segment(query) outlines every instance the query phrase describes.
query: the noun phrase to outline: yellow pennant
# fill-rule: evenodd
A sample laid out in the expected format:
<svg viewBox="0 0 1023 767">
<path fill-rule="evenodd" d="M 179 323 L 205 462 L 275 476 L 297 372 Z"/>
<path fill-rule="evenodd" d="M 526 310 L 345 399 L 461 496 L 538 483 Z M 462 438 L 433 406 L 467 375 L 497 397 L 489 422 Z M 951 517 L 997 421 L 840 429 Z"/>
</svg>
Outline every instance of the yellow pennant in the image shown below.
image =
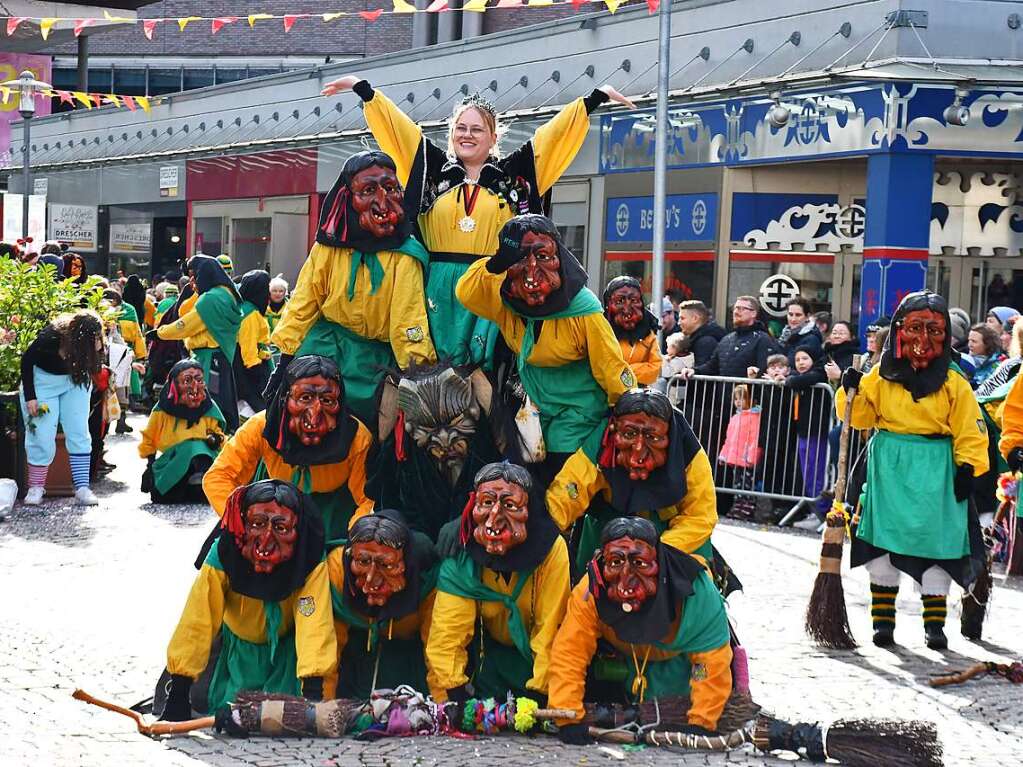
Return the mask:
<svg viewBox="0 0 1023 767">
<path fill-rule="evenodd" d="M 0 101 L 5 104 L 9 102 L 11 94 L 11 89 L 4 86 L 0 86 Z"/>
<path fill-rule="evenodd" d="M 463 6 L 463 11 L 484 12 L 487 6 L 488 0 L 468 0 Z"/>
<path fill-rule="evenodd" d="M 134 24 L 137 20 L 129 17 L 124 17 L 114 16 L 110 14 L 108 10 L 104 10 L 104 16 L 105 20 L 112 22 L 121 23 L 130 23 Z"/>
<path fill-rule="evenodd" d="M 94 107 L 92 101 L 87 93 L 83 92 L 74 91 L 73 94 L 76 99 L 90 110 Z"/>
<path fill-rule="evenodd" d="M 330 22 L 335 20 L 345 15 L 343 12 L 333 12 L 331 13 L 326 13 L 322 14 L 322 18 L 324 22 Z"/>
<path fill-rule="evenodd" d="M 392 0 L 393 4 L 393 13 L 416 13 L 417 11 L 415 6 L 405 0 Z"/>
<path fill-rule="evenodd" d="M 618 8 L 627 0 L 604 0 L 605 4 L 612 15 L 618 10 Z"/>
<path fill-rule="evenodd" d="M 177 19 L 179 30 L 183 32 L 188 24 L 193 21 L 197 21 L 201 20 L 201 17 L 191 16 Z"/>
<path fill-rule="evenodd" d="M 554 4 L 553 0 L 528 0 L 528 6 L 533 7 L 540 7 L 549 6 Z"/>
<path fill-rule="evenodd" d="M 121 107 L 122 106 L 121 102 L 119 98 L 116 94 L 104 94 L 107 101 L 117 107 Z"/>
<path fill-rule="evenodd" d="M 55 18 L 40 18 L 40 33 L 43 40 L 47 40 L 52 28 L 59 19 Z"/>
<path fill-rule="evenodd" d="M 254 28 L 255 22 L 258 20 L 266 20 L 275 18 L 273 15 L 264 13 L 259 13 L 257 14 L 250 14 L 248 17 L 248 21 L 250 28 Z"/>
<path fill-rule="evenodd" d="M 151 112 L 151 108 L 150 99 L 147 97 L 138 96 L 134 97 L 135 101 L 143 110 L 147 114 Z"/>
</svg>

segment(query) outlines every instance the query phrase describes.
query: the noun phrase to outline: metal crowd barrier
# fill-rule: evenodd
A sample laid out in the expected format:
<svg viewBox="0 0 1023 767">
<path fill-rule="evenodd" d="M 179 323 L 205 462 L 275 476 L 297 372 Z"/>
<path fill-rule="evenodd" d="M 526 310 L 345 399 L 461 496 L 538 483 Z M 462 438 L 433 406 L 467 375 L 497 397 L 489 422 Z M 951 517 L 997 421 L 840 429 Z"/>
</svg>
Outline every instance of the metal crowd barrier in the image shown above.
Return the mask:
<svg viewBox="0 0 1023 767">
<path fill-rule="evenodd" d="M 839 420 L 835 413 L 833 390 L 824 382 L 801 391 L 768 380 L 709 376 L 675 377 L 667 381 L 667 394 L 688 420 L 710 459 L 717 492 L 735 497 L 733 502 L 749 509 L 773 502 L 792 502 L 791 507 L 778 524 L 784 526 L 798 514 L 817 506 L 823 511 L 830 507 L 837 470 Z M 867 443 L 859 432 L 852 432 L 847 475 L 852 476 L 861 469 Z M 797 412 L 802 412 L 802 425 L 797 420 Z M 859 484 L 852 482 L 847 485 L 855 490 Z M 736 409 L 740 400 L 746 409 Z"/>
</svg>

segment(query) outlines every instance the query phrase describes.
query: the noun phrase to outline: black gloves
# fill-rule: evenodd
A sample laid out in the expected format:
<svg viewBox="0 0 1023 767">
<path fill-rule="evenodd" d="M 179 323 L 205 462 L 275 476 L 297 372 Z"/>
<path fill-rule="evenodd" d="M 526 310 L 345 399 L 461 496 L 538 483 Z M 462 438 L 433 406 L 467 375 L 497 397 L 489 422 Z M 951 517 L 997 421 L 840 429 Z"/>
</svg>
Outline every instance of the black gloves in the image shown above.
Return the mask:
<svg viewBox="0 0 1023 767">
<path fill-rule="evenodd" d="M 307 677 L 302 680 L 302 696 L 308 700 L 313 701 L 321 701 L 323 698 L 323 677 Z"/>
<path fill-rule="evenodd" d="M 269 403 L 275 396 L 281 384 L 284 380 L 287 367 L 294 356 L 282 353 L 280 357 L 279 363 L 271 375 L 267 384 L 262 394 L 264 399 Z"/>
<path fill-rule="evenodd" d="M 561 742 L 567 745 L 581 746 L 593 743 L 593 739 L 589 734 L 589 728 L 587 724 L 583 723 L 576 723 L 558 727 L 558 736 Z"/>
<path fill-rule="evenodd" d="M 442 560 L 456 556 L 462 548 L 460 538 L 460 532 L 461 518 L 459 517 L 444 524 L 439 531 L 436 546 L 436 550 L 437 554 Z"/>
<path fill-rule="evenodd" d="M 162 717 L 164 721 L 186 721 L 192 719 L 192 710 L 189 695 L 192 682 L 190 677 L 182 675 L 172 675 L 165 708 Z"/>
<path fill-rule="evenodd" d="M 155 456 L 150 456 L 147 460 L 147 468 L 145 469 L 141 479 L 140 491 L 144 493 L 149 493 L 153 490 L 154 484 L 153 469 L 153 465 L 155 461 Z"/>
<path fill-rule="evenodd" d="M 223 732 L 232 737 L 241 738 L 248 738 L 249 734 L 247 730 L 234 720 L 230 706 L 223 706 L 215 712 L 215 719 L 214 728 L 217 733 Z"/>
<path fill-rule="evenodd" d="M 863 376 L 862 372 L 850 366 L 842 373 L 841 384 L 847 395 L 853 389 L 858 389 Z"/>
<path fill-rule="evenodd" d="M 352 87 L 352 91 L 356 93 L 361 98 L 363 102 L 368 102 L 372 100 L 375 92 L 371 85 L 367 80 L 363 79 L 358 82 Z"/>
<path fill-rule="evenodd" d="M 1016 472 L 1023 470 L 1023 447 L 1017 447 L 1012 449 L 1006 458 L 1007 463 L 1011 471 Z"/>
<path fill-rule="evenodd" d="M 715 737 L 720 734 L 712 730 L 709 730 L 699 725 L 687 724 L 678 729 L 679 731 L 685 734 Z"/>
<path fill-rule="evenodd" d="M 957 501 L 962 502 L 966 501 L 972 493 L 973 489 L 973 466 L 967 463 L 965 463 L 957 467 L 954 482 L 954 494 Z"/>
<path fill-rule="evenodd" d="M 591 114 L 601 105 L 608 102 L 610 97 L 603 91 L 599 89 L 594 89 L 590 94 L 583 99 L 587 115 Z"/>
<path fill-rule="evenodd" d="M 474 695 L 474 689 L 470 683 L 467 683 L 458 687 L 449 689 L 447 691 L 448 701 L 455 703 L 463 703 Z"/>
</svg>

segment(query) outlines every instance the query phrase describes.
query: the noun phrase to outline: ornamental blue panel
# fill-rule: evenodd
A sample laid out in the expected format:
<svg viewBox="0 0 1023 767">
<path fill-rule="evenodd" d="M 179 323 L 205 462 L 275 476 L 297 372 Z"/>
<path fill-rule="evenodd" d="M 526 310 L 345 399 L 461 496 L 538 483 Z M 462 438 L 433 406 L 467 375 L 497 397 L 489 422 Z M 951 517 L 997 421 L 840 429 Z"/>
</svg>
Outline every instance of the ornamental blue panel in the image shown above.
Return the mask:
<svg viewBox="0 0 1023 767">
<path fill-rule="evenodd" d="M 669 195 L 666 201 L 666 241 L 712 241 L 716 239 L 717 227 L 718 197 L 716 193 Z M 639 196 L 634 197 L 616 197 L 607 199 L 605 238 L 607 242 L 653 242 L 653 196 Z"/>
</svg>

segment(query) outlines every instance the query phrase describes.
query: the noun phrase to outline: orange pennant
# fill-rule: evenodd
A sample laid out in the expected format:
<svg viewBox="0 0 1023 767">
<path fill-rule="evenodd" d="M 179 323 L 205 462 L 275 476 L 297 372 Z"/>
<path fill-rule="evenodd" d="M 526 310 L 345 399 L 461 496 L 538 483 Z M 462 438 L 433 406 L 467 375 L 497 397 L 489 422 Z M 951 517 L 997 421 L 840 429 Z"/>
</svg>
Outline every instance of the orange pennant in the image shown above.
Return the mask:
<svg viewBox="0 0 1023 767">
<path fill-rule="evenodd" d="M 136 111 L 137 107 L 134 98 L 125 94 L 122 98 L 125 106 L 132 112 Z"/>
<path fill-rule="evenodd" d="M 94 24 L 95 19 L 89 18 L 82 19 L 78 19 L 75 24 L 74 29 L 74 36 L 79 37 L 84 29 Z"/>
<path fill-rule="evenodd" d="M 7 35 L 10 36 L 14 34 L 21 23 L 27 19 L 24 17 L 9 17 L 7 21 Z"/>
<path fill-rule="evenodd" d="M 374 22 L 380 17 L 383 12 L 383 9 L 378 9 L 373 11 L 360 11 L 359 14 L 362 18 L 370 22 Z"/>
<path fill-rule="evenodd" d="M 655 13 L 659 10 L 660 0 L 646 0 L 648 11 L 651 15 Z"/>
<path fill-rule="evenodd" d="M 211 29 L 213 35 L 217 34 L 224 26 L 231 24 L 237 21 L 239 17 L 218 17 L 211 20 Z"/>
</svg>

